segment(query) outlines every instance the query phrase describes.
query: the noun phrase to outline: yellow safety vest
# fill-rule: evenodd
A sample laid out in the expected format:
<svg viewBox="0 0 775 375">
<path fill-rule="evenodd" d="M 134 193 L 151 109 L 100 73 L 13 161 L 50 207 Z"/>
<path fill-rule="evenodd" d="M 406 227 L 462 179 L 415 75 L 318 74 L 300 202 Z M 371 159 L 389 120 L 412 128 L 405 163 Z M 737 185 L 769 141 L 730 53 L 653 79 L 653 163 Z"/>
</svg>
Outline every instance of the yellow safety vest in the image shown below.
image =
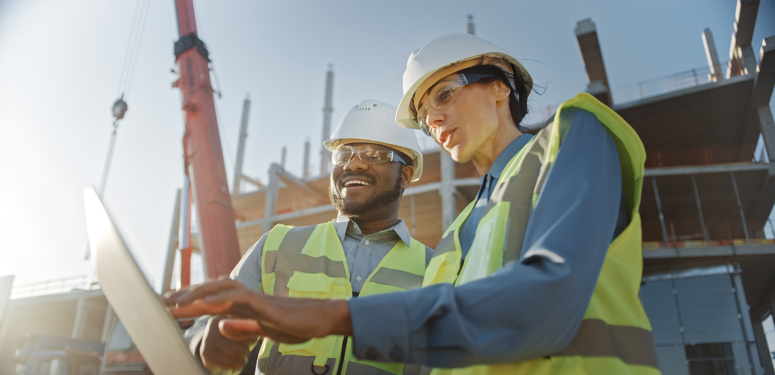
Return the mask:
<svg viewBox="0 0 775 375">
<path fill-rule="evenodd" d="M 334 226 L 334 221 L 313 226 L 297 227 L 277 225 L 270 231 L 264 245 L 261 262 L 263 292 L 269 295 L 325 299 L 349 299 L 353 294 L 348 266 L 343 247 Z M 331 335 L 326 337 L 313 339 L 299 344 L 278 344 L 265 338 L 259 351 L 258 368 L 262 373 L 271 375 L 290 374 L 345 375 L 372 374 L 388 375 L 417 374 L 419 366 L 359 360 L 352 353 L 352 341 L 343 336 Z M 426 246 L 412 238 L 409 248 L 400 239 L 365 281 L 359 295 L 363 296 L 414 289 L 421 287 L 426 264 Z"/>
<path fill-rule="evenodd" d="M 638 296 L 642 275 L 642 242 L 641 223 L 638 211 L 644 174 L 645 150 L 637 134 L 618 114 L 588 94 L 582 93 L 562 104 L 558 109 L 553 121 L 543 129 L 508 163 L 495 187 L 477 229 L 473 243 L 461 268 L 462 253 L 459 240 L 459 231 L 476 203 L 471 203 L 445 232 L 426 271 L 423 286 L 440 283 L 452 283 L 458 285 L 485 277 L 509 262 L 519 260 L 526 226 L 544 183 L 572 121 L 574 108 L 591 112 L 607 129 L 616 143 L 621 165 L 623 190 L 626 200 L 629 224 L 610 244 L 595 289 L 579 330 L 569 347 L 548 357 L 513 363 L 494 365 L 480 365 L 457 369 L 433 369 L 435 374 L 447 373 L 459 375 L 480 374 L 600 374 L 604 375 L 643 374 L 659 374 L 651 327 Z"/>
</svg>

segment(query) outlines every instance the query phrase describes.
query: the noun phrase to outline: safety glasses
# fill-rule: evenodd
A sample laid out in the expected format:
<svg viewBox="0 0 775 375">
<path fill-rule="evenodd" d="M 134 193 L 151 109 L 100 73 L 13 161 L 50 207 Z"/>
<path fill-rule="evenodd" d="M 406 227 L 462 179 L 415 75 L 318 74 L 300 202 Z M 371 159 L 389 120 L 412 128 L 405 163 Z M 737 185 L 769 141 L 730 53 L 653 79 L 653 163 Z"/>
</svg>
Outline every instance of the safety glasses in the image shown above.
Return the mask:
<svg viewBox="0 0 775 375">
<path fill-rule="evenodd" d="M 350 162 L 354 155 L 357 155 L 360 160 L 368 164 L 379 164 L 387 162 L 397 162 L 407 166 L 408 164 L 403 158 L 393 151 L 389 150 L 375 150 L 368 148 L 370 146 L 361 146 L 357 147 L 348 145 L 342 145 L 337 147 L 332 154 L 332 163 L 337 166 L 344 166 Z"/>
<path fill-rule="evenodd" d="M 427 122 L 427 114 L 428 108 L 433 108 L 437 110 L 442 110 L 447 108 L 450 104 L 455 94 L 462 88 L 469 84 L 474 83 L 486 78 L 492 78 L 501 79 L 497 75 L 488 73 L 465 73 L 457 72 L 446 77 L 431 87 L 431 88 L 420 102 L 420 108 L 417 110 L 415 119 L 419 125 L 421 129 L 426 135 L 431 136 L 430 127 Z"/>
</svg>

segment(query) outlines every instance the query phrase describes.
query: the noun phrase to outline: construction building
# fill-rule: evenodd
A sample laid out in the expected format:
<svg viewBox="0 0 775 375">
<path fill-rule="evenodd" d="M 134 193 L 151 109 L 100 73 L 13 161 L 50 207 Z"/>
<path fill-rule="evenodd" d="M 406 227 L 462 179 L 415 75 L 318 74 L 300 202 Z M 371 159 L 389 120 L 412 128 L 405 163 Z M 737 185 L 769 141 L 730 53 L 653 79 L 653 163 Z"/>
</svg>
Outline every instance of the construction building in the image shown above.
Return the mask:
<svg viewBox="0 0 775 375">
<path fill-rule="evenodd" d="M 721 63 L 710 29 L 701 35 L 706 48 L 709 66 L 620 89 L 611 90 L 594 22 L 588 19 L 577 23 L 575 33 L 590 82 L 586 90 L 607 104 L 632 125 L 644 143 L 648 154 L 640 211 L 642 217 L 644 268 L 641 296 L 653 328 L 658 357 L 663 374 L 775 374 L 762 322 L 775 313 L 775 245 L 763 232 L 775 201 L 775 125 L 769 104 L 775 82 L 775 36 L 761 41 L 751 40 L 760 1 L 739 0 L 728 63 Z M 303 172 L 298 176 L 286 171 L 284 159 L 270 167 L 266 185 L 241 173 L 250 103 L 246 98 L 232 192 L 240 249 L 242 254 L 275 224 L 310 225 L 333 219 L 337 215 L 328 198 L 330 155 L 321 145 L 320 168 L 312 172 L 310 142 L 305 143 Z M 475 196 L 480 183 L 473 164 L 458 164 L 436 148 L 424 152 L 424 175 L 404 192 L 399 215 L 406 223 L 413 237 L 434 248 L 445 229 Z M 172 262 L 179 245 L 180 208 L 179 204 L 174 213 L 164 285 L 170 286 L 173 276 Z M 323 133 L 326 138 L 330 135 L 334 75 L 331 67 L 326 75 L 326 95 L 323 112 Z M 12 299 L 3 327 L 7 327 L 9 319 L 31 299 Z M 103 336 L 110 324 L 107 319 L 93 319 Z M 193 235 L 191 247 L 197 252 L 198 238 Z M 0 346 L 10 339 L 0 331 Z M 475 32 L 469 16 L 468 33 Z M 762 150 L 757 153 L 757 144 L 763 142 Z M 3 345 L 0 360 L 7 351 Z"/>
</svg>

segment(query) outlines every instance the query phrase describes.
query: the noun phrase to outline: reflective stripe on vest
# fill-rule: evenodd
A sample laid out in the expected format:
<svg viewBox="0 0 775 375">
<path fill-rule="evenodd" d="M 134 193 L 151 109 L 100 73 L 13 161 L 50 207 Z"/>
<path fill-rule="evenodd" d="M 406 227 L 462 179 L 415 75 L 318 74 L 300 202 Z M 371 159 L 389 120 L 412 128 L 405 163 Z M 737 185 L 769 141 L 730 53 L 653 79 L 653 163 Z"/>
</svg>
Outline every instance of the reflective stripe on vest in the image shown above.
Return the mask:
<svg viewBox="0 0 775 375">
<path fill-rule="evenodd" d="M 264 245 L 261 262 L 262 284 L 265 293 L 280 296 L 326 299 L 344 299 L 352 297 L 352 287 L 346 258 L 342 244 L 332 221 L 313 226 L 297 227 L 277 225 L 269 233 Z M 351 353 L 352 342 L 344 337 L 332 335 L 322 338 L 316 338 L 300 344 L 278 344 L 265 339 L 259 353 L 258 368 L 262 373 L 271 375 L 286 374 L 334 374 L 415 375 L 419 368 L 398 363 L 386 363 L 357 360 Z M 425 270 L 426 254 L 424 244 L 412 239 L 409 248 L 400 239 L 364 282 L 360 296 L 407 290 L 421 287 Z M 343 362 L 341 357 L 343 345 L 347 345 Z"/>
<path fill-rule="evenodd" d="M 585 92 L 560 105 L 552 122 L 538 133 L 507 165 L 494 189 L 477 229 L 473 243 L 461 268 L 462 253 L 458 237 L 460 229 L 476 203 L 471 203 L 445 232 L 426 271 L 423 286 L 444 282 L 458 285 L 485 277 L 507 263 L 525 258 L 522 242 L 531 213 L 575 114 L 581 109 L 592 113 L 607 129 L 616 143 L 622 172 L 622 184 L 628 211 L 629 225 L 610 245 L 594 291 L 580 328 L 569 347 L 549 357 L 508 364 L 480 366 L 449 370 L 435 369 L 433 373 L 480 374 L 659 374 L 650 323 L 638 298 L 642 269 L 641 230 L 638 209 L 644 172 L 645 150 L 635 131 L 615 112 Z M 550 259 L 556 254 L 543 254 Z"/>
</svg>

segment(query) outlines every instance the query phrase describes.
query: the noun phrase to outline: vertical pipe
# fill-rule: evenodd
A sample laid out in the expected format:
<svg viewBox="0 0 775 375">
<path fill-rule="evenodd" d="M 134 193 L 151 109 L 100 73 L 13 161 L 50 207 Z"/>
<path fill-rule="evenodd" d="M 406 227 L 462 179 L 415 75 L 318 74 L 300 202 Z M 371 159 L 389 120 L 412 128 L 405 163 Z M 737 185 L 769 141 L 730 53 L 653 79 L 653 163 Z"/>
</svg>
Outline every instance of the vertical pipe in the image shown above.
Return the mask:
<svg viewBox="0 0 775 375">
<path fill-rule="evenodd" d="M 411 232 L 413 238 L 416 234 L 416 229 L 415 208 L 415 195 L 411 195 L 410 198 L 410 207 L 411 227 Z"/>
<path fill-rule="evenodd" d="M 467 17 L 467 28 L 466 30 L 467 34 L 471 35 L 475 35 L 475 27 L 473 21 L 473 15 L 471 14 L 470 13 Z"/>
<path fill-rule="evenodd" d="M 176 196 L 170 235 L 168 243 L 167 254 L 161 288 L 162 294 L 171 289 L 172 275 L 174 268 L 174 262 L 177 248 L 180 242 L 180 223 L 181 209 L 180 211 L 181 203 L 181 189 L 177 189 Z"/>
<path fill-rule="evenodd" d="M 329 139 L 331 135 L 330 123 L 331 123 L 332 102 L 334 73 L 332 64 L 329 64 L 329 69 L 326 75 L 325 102 L 323 110 L 323 124 L 322 143 Z M 325 147 L 321 147 L 320 175 L 324 175 L 328 174 L 331 156 L 329 151 Z"/>
<path fill-rule="evenodd" d="M 665 222 L 660 199 L 656 182 L 655 177 L 652 176 L 652 184 L 655 196 L 656 202 L 657 207 L 663 236 L 666 246 L 670 246 L 670 242 L 669 242 L 666 229 Z"/>
<path fill-rule="evenodd" d="M 263 233 L 269 232 L 273 224 L 273 218 L 276 212 L 278 196 L 279 196 L 279 181 L 278 170 L 280 166 L 276 164 L 272 164 L 269 171 L 269 179 L 265 199 L 265 208 L 263 224 Z"/>
<path fill-rule="evenodd" d="M 238 145 L 236 161 L 234 172 L 233 185 L 232 193 L 234 196 L 239 195 L 240 191 L 239 191 L 242 173 L 244 157 L 245 143 L 247 135 L 247 128 L 250 106 L 251 102 L 249 98 L 249 93 L 244 100 L 243 105 L 242 117 L 241 121 Z"/>
<path fill-rule="evenodd" d="M 281 152 L 281 161 L 280 166 L 281 164 L 282 169 L 286 169 L 286 160 L 287 150 L 286 146 L 283 146 Z"/>
<path fill-rule="evenodd" d="M 694 174 L 691 174 L 691 178 L 697 207 L 703 236 L 704 241 L 706 242 L 710 241 L 709 234 L 707 228 L 705 224 L 704 219 L 702 208 L 698 192 L 696 181 Z"/>
<path fill-rule="evenodd" d="M 742 222 L 743 230 L 745 235 L 746 243 L 750 243 L 750 238 L 748 233 L 748 229 L 743 209 L 734 172 L 730 172 L 731 178 L 732 178 L 733 186 L 741 218 Z"/>
<path fill-rule="evenodd" d="M 302 174 L 302 179 L 306 179 L 309 175 L 310 147 L 310 142 L 308 138 L 307 138 L 305 142 L 304 149 L 304 156 Z"/>
<path fill-rule="evenodd" d="M 190 276 L 191 254 L 192 253 L 191 246 L 191 208 L 193 201 L 193 194 L 191 194 L 193 187 L 189 182 L 189 178 L 187 176 L 184 181 L 184 188 L 188 188 L 187 201 L 185 202 L 186 208 L 186 216 L 184 224 L 184 230 L 182 236 L 184 246 L 181 246 L 180 255 L 181 259 L 180 264 L 181 269 L 180 272 L 180 287 L 182 287 L 190 285 Z M 200 240 L 201 238 L 201 226 L 200 228 Z M 200 243 L 200 252 L 201 250 L 201 241 Z"/>
</svg>

